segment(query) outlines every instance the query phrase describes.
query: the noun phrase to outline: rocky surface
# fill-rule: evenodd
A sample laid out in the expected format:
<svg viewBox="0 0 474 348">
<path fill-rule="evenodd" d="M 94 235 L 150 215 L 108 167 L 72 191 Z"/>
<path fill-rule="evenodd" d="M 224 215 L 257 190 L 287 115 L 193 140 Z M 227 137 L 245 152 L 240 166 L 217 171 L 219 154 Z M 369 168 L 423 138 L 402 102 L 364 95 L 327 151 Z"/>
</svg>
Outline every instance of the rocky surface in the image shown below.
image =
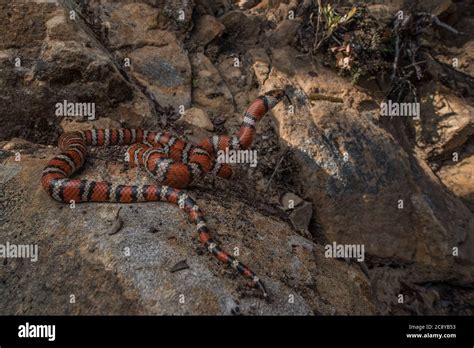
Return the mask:
<svg viewBox="0 0 474 348">
<path fill-rule="evenodd" d="M 426 116 L 415 127 L 417 135 L 417 144 L 429 157 L 440 158 L 451 157 L 454 152 L 471 138 L 474 134 L 474 107 L 466 103 L 462 99 L 446 93 L 450 93 L 444 88 L 437 86 L 427 86 L 426 90 L 428 97 L 422 100 L 421 107 L 421 113 Z"/>
<path fill-rule="evenodd" d="M 33 243 L 38 245 L 39 251 L 38 261 L 8 259 L 1 268 L 0 311 L 5 314 L 178 314 L 291 314 L 295 315 L 375 314 L 375 307 L 370 298 L 369 281 L 359 268 L 334 259 L 326 259 L 322 247 L 299 235 L 286 223 L 265 215 L 234 199 L 196 195 L 198 203 L 205 211 L 215 236 L 230 252 L 238 248 L 241 259 L 258 271 L 272 296 L 271 302 L 264 301 L 255 296 L 242 278 L 231 271 L 225 269 L 199 245 L 195 229 L 176 206 L 165 203 L 133 204 L 123 206 L 118 215 L 123 222 L 122 228 L 110 234 L 119 206 L 111 204 L 80 204 L 74 208 L 51 200 L 37 183 L 46 158 L 53 156 L 58 150 L 12 141 L 2 147 L 12 150 L 23 148 L 21 160 L 16 162 L 14 156 L 8 157 L 0 166 L 0 178 L 6 200 L 2 202 L 3 219 L 1 230 L 2 239 L 14 243 Z M 123 165 L 94 159 L 81 174 L 89 178 L 105 177 L 116 182 L 129 182 L 137 177 L 129 171 L 121 175 Z M 173 266 L 184 259 L 190 268 L 172 272 Z M 184 295 L 184 303 L 180 303 L 180 295 Z M 71 294 L 75 299 L 75 303 L 70 303 Z M 140 182 L 147 179 L 139 175 Z"/>
<path fill-rule="evenodd" d="M 448 158 L 440 168 L 437 173 L 439 177 L 447 187 L 451 189 L 454 194 L 462 199 L 472 212 L 474 209 L 474 190 L 473 185 L 474 181 L 473 177 L 474 169 L 474 141 L 472 136 L 470 140 L 465 146 L 465 150 L 461 153 L 458 149 L 452 153 L 450 158 Z"/>
<path fill-rule="evenodd" d="M 7 314 L 270 314 L 326 315 L 341 314 L 472 314 L 474 299 L 474 231 L 472 169 L 473 105 L 471 85 L 472 61 L 472 39 L 455 39 L 433 58 L 440 62 L 458 56 L 461 70 L 457 90 L 445 75 L 447 70 L 433 60 L 431 74 L 420 86 L 421 120 L 388 119 L 379 115 L 381 97 L 376 90 L 355 86 L 298 49 L 301 21 L 298 1 L 122 1 L 59 1 L 0 4 L 0 113 L 3 123 L 0 133 L 1 242 L 36 243 L 40 249 L 39 261 L 7 259 L 0 269 L 0 312 Z M 178 208 L 165 203 L 130 204 L 120 208 L 113 204 L 78 204 L 74 209 L 51 200 L 38 184 L 42 167 L 58 149 L 52 148 L 62 130 L 123 126 L 162 127 L 195 142 L 212 134 L 237 133 L 246 106 L 259 94 L 276 87 L 286 89 L 290 97 L 259 123 L 254 148 L 258 150 L 258 167 L 237 167 L 235 181 L 206 179 L 190 191 L 206 213 L 212 231 L 229 251 L 238 246 L 241 259 L 261 274 L 272 296 L 272 302 L 261 301 L 234 272 L 224 269 L 199 246 L 194 230 Z M 123 149 L 93 150 L 81 176 L 123 182 L 149 180 L 123 164 Z M 474 17 L 465 8 L 465 2 L 437 1 L 433 8 L 437 15 L 468 34 Z M 96 103 L 96 120 L 55 117 L 55 104 L 64 100 Z M 326 258 L 324 246 L 330 242 L 365 245 L 365 262 Z M 403 0 L 372 5 L 370 11 L 384 22 L 403 5 Z M 123 224 L 117 233 L 109 234 L 118 213 Z M 288 197 L 298 197 L 294 209 L 287 206 Z M 189 267 L 173 272 L 176 265 L 185 260 Z M 407 301 L 398 304 L 398 294 L 403 294 Z M 288 18 L 289 10 L 295 10 L 296 18 Z"/>
<path fill-rule="evenodd" d="M 214 130 L 214 125 L 210 120 L 206 112 L 202 109 L 195 107 L 186 110 L 184 114 L 177 122 L 186 122 L 190 124 L 205 130 L 212 131 Z"/>
</svg>

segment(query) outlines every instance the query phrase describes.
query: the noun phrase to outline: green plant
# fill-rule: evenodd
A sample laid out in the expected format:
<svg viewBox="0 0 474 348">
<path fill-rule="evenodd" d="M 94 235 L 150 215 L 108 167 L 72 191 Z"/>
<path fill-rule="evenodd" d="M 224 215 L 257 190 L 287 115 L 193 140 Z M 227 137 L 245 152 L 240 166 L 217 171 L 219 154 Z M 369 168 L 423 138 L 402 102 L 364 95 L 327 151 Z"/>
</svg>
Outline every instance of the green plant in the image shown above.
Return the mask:
<svg viewBox="0 0 474 348">
<path fill-rule="evenodd" d="M 349 23 L 356 13 L 358 8 L 353 7 L 349 12 L 341 16 L 335 10 L 333 6 L 329 2 L 326 6 L 321 6 L 321 0 L 318 0 L 318 3 L 321 8 L 323 19 L 324 17 L 325 23 L 326 37 L 330 37 L 336 29 L 340 27 L 341 25 Z"/>
</svg>

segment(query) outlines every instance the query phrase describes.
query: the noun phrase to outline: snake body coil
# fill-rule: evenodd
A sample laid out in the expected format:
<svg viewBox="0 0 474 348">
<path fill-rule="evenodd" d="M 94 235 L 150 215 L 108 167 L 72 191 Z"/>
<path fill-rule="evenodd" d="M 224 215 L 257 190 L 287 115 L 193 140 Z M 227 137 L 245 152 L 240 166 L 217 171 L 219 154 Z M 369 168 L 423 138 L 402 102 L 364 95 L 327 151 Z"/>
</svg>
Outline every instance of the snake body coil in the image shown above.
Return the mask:
<svg viewBox="0 0 474 348">
<path fill-rule="evenodd" d="M 210 173 L 225 178 L 230 178 L 232 174 L 231 166 L 216 161 L 217 151 L 242 150 L 251 147 L 255 134 L 255 125 L 267 112 L 283 99 L 285 95 L 282 90 L 273 90 L 257 98 L 246 111 L 238 136 L 214 136 L 204 140 L 197 146 L 174 137 L 170 133 L 149 131 L 140 129 L 95 129 L 82 131 L 68 132 L 61 135 L 58 142 L 62 153 L 49 161 L 42 174 L 42 186 L 51 197 L 62 202 L 111 202 L 126 203 L 150 201 L 166 201 L 176 204 L 189 215 L 190 219 L 196 224 L 200 240 L 210 252 L 220 261 L 234 268 L 241 274 L 252 281 L 254 285 L 260 289 L 266 298 L 267 293 L 263 284 L 254 272 L 219 247 L 211 237 L 203 213 L 194 200 L 181 189 L 193 184 L 205 174 Z M 123 185 L 100 181 L 68 178 L 84 165 L 87 153 L 87 146 L 109 146 L 111 145 L 131 145 L 127 151 L 130 164 L 144 167 L 149 174 L 163 185 Z"/>
</svg>

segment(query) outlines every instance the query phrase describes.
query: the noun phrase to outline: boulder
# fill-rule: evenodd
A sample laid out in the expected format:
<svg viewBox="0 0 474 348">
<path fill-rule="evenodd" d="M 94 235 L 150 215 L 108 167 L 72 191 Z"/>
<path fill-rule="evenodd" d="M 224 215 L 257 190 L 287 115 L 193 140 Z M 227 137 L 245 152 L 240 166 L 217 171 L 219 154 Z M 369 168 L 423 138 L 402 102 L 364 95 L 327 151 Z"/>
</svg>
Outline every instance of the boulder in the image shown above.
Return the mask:
<svg viewBox="0 0 474 348">
<path fill-rule="evenodd" d="M 102 18 L 104 25 L 107 29 L 109 47 L 113 50 L 129 47 L 137 47 L 145 45 L 158 45 L 156 46 L 166 45 L 172 38 L 173 34 L 167 30 L 163 30 L 166 26 L 166 19 L 163 18 L 160 10 L 144 3 L 132 3 L 122 5 L 118 4 L 107 4 L 112 7 L 112 11 L 109 16 Z"/>
<path fill-rule="evenodd" d="M 214 115 L 222 117 L 227 117 L 234 109 L 234 104 L 231 92 L 223 80 L 219 72 L 206 55 L 202 53 L 190 54 L 190 59 L 193 71 L 193 87 L 192 96 L 193 104 L 207 111 L 210 115 Z"/>
<path fill-rule="evenodd" d="M 184 115 L 177 121 L 182 122 L 186 122 L 193 125 L 204 129 L 209 131 L 213 131 L 214 127 L 206 112 L 198 107 L 193 107 L 185 111 Z"/>
<path fill-rule="evenodd" d="M 426 58 L 428 72 L 418 88 L 422 109 L 421 120 L 380 117 L 380 97 L 355 86 L 297 50 L 298 19 L 312 1 L 270 1 L 233 3 L 228 0 L 206 1 L 59 1 L 3 2 L 0 6 L 0 112 L 3 120 L 0 137 L 0 243 L 31 243 L 39 245 L 39 260 L 5 259 L 0 270 L 0 313 L 9 314 L 140 314 L 144 315 L 207 314 L 331 315 L 336 314 L 472 314 L 472 286 L 474 279 L 472 192 L 472 118 L 470 64 L 471 41 L 468 35 L 436 35 L 425 43 L 441 46 L 440 52 Z M 92 128 L 134 126 L 157 129 L 157 121 L 196 142 L 216 134 L 236 134 L 242 122 L 242 113 L 259 94 L 274 88 L 285 88 L 292 105 L 284 101 L 258 123 L 254 145 L 259 158 L 257 167 L 235 166 L 235 181 L 208 178 L 188 190 L 205 212 L 212 233 L 228 251 L 235 252 L 265 280 L 273 301 L 262 301 L 246 286 L 247 282 L 229 269 L 225 269 L 199 245 L 194 228 L 177 207 L 166 203 L 114 204 L 79 204 L 73 208 L 54 201 L 40 188 L 39 179 L 44 164 L 59 150 L 38 144 L 56 144 L 60 132 Z M 142 172 L 108 160 L 123 158 L 123 149 L 92 149 L 80 177 L 110 180 L 115 183 L 152 183 Z M 469 35 L 472 18 L 465 15 L 466 2 L 440 0 L 425 8 Z M 55 104 L 64 100 L 96 103 L 96 120 L 55 117 Z M 324 246 L 332 243 L 365 246 L 365 262 L 326 258 Z M 383 22 L 406 2 L 398 0 L 369 6 Z M 301 199 L 293 210 L 282 210 L 280 198 L 282 192 L 297 192 Z M 175 124 L 171 109 L 184 106 L 187 123 Z M 453 57 L 459 58 L 458 72 L 449 67 Z M 68 18 L 71 9 L 82 13 L 74 19 Z M 288 18 L 289 10 L 295 10 L 296 21 Z M 398 295 L 403 294 L 406 301 L 400 305 Z M 458 161 L 452 161 L 454 151 L 460 155 Z"/>
<path fill-rule="evenodd" d="M 146 86 L 160 105 L 165 106 L 171 106 L 178 110 L 182 106 L 189 108 L 191 101 L 191 67 L 186 53 L 177 41 L 173 41 L 162 47 L 150 46 L 145 46 L 135 50 L 129 54 L 131 62 L 131 73 L 142 85 Z"/>
<path fill-rule="evenodd" d="M 312 203 L 308 202 L 303 202 L 302 206 L 295 207 L 290 213 L 289 217 L 295 229 L 300 230 L 308 230 L 313 212 Z"/>
<path fill-rule="evenodd" d="M 226 13 L 222 16 L 218 18 L 221 23 L 226 27 L 225 32 L 229 35 L 229 39 L 236 42 L 240 42 L 255 43 L 258 41 L 258 36 L 260 25 L 258 18 L 253 16 L 248 16 L 240 11 L 234 10 Z"/>
<path fill-rule="evenodd" d="M 0 30 L 6 30 L 3 36 L 0 58 L 0 93 L 2 97 L 0 109 L 5 125 L 0 129 L 0 140 L 16 136 L 42 143 L 53 143 L 57 138 L 63 118 L 55 116 L 55 106 L 59 101 L 96 103 L 96 118 L 109 117 L 125 121 L 132 125 L 142 125 L 151 115 L 150 101 L 145 99 L 139 88 L 128 80 L 105 47 L 92 35 L 87 25 L 77 15 L 75 21 L 69 18 L 69 8 L 58 2 L 41 2 L 1 3 L 0 10 L 2 23 Z M 21 54 L 14 49 L 18 44 L 22 47 Z M 19 66 L 15 66 L 16 58 L 20 58 Z"/>
<path fill-rule="evenodd" d="M 296 195 L 296 194 L 290 192 L 286 192 L 281 198 L 280 202 L 284 210 L 290 210 L 304 202 L 303 199 Z"/>
<path fill-rule="evenodd" d="M 201 48 L 206 46 L 210 42 L 220 36 L 223 32 L 225 28 L 224 25 L 213 16 L 209 15 L 204 15 L 199 17 L 195 25 L 194 30 L 192 34 L 191 39 L 194 45 Z"/>
<path fill-rule="evenodd" d="M 272 69 L 268 77 L 261 79 L 257 73 L 263 91 L 286 86 L 293 106 L 279 104 L 272 112 L 277 122 L 279 135 L 283 144 L 291 149 L 300 165 L 301 171 L 295 175 L 302 184 L 305 199 L 310 199 L 313 204 L 314 220 L 317 224 L 310 226 L 315 238 L 323 238 L 342 244 L 363 244 L 371 266 L 377 268 L 379 260 L 407 265 L 405 282 L 428 282 L 433 280 L 468 284 L 474 280 L 474 255 L 469 251 L 474 245 L 474 216 L 459 199 L 447 192 L 442 183 L 420 157 L 403 149 L 393 135 L 379 125 L 379 109 L 375 107 L 379 102 L 327 69 L 313 65 L 304 57 L 293 59 L 297 54 L 291 47 L 274 48 L 271 56 L 258 61 L 260 72 L 265 61 L 271 62 Z M 393 308 L 393 302 L 386 307 Z M 459 250 L 458 256 L 453 250 Z"/>
<path fill-rule="evenodd" d="M 434 89 L 432 85 L 425 88 L 420 92 L 426 92 L 427 97 L 421 99 L 420 121 L 416 123 L 414 127 L 416 133 L 417 145 L 425 151 L 427 157 L 432 158 L 442 158 L 451 157 L 453 152 L 464 144 L 474 133 L 474 107 L 462 101 L 460 98 L 441 92 L 439 86 Z"/>
<path fill-rule="evenodd" d="M 443 166 L 437 173 L 443 183 L 457 196 L 462 199 L 472 212 L 474 212 L 474 156 L 472 155 L 463 159 L 457 163 L 453 162 L 453 164 L 449 166 Z"/>
<path fill-rule="evenodd" d="M 275 30 L 271 31 L 268 38 L 269 42 L 272 47 L 280 47 L 292 44 L 298 37 L 297 33 L 301 24 L 300 21 L 294 20 L 290 20 L 286 19 L 278 23 L 278 24 Z"/>
<path fill-rule="evenodd" d="M 213 235 L 229 251 L 239 250 L 239 257 L 262 277 L 273 299 L 269 302 L 256 297 L 243 278 L 220 264 L 200 246 L 195 230 L 178 207 L 168 203 L 156 202 L 123 205 L 108 203 L 81 203 L 74 207 L 52 200 L 42 188 L 39 181 L 41 172 L 48 159 L 58 152 L 54 147 L 48 149 L 35 145 L 28 154 L 23 155 L 20 162 L 15 162 L 12 152 L 0 162 L 0 182 L 6 200 L 0 201 L 2 210 L 1 243 L 38 244 L 39 255 L 36 263 L 26 259 L 5 259 L 0 270 L 0 311 L 5 314 L 44 315 L 109 315 L 113 314 L 172 315 L 229 315 L 238 311 L 245 315 L 375 314 L 375 305 L 371 302 L 368 279 L 358 268 L 337 260 L 325 258 L 323 248 L 295 233 L 284 221 L 264 215 L 230 197 L 201 197 L 193 190 L 189 190 L 206 214 Z M 132 182 L 149 182 L 148 178 L 133 170 L 124 171 L 123 165 L 96 159 L 90 160 L 79 176 L 94 179 L 100 178 L 122 183 Z M 175 265 L 185 259 L 188 266 L 177 271 Z M 118 218 L 123 222 L 117 230 L 113 224 Z"/>
<path fill-rule="evenodd" d="M 201 13 L 211 14 L 215 16 L 221 16 L 225 13 L 232 9 L 233 5 L 233 1 L 229 0 L 215 0 L 211 1 L 205 0 L 195 0 L 196 6 L 196 12 L 201 11 Z"/>
</svg>

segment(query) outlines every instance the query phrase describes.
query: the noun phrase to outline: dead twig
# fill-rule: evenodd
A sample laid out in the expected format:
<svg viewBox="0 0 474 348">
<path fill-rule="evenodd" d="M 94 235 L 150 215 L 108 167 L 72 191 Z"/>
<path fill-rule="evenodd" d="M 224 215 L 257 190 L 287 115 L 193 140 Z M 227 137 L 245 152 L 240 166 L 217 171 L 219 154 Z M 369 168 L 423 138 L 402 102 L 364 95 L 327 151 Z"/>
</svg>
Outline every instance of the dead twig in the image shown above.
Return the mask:
<svg viewBox="0 0 474 348">
<path fill-rule="evenodd" d="M 321 9 L 322 5 L 321 4 L 321 0 L 318 0 L 318 12 L 316 28 L 315 36 L 313 46 L 313 52 L 317 52 L 316 51 L 319 47 L 319 42 L 318 38 L 320 29 L 321 13 Z"/>
<path fill-rule="evenodd" d="M 289 150 L 289 148 L 287 148 L 282 155 L 273 172 L 266 186 L 265 191 L 266 192 L 268 192 L 268 190 L 273 178 L 282 162 Z"/>
<path fill-rule="evenodd" d="M 428 17 L 430 17 L 432 22 L 438 26 L 443 28 L 457 35 L 463 35 L 464 33 L 457 30 L 451 26 L 441 21 L 436 15 L 429 13 L 424 12 L 420 12 L 416 14 L 419 15 Z"/>
<path fill-rule="evenodd" d="M 415 62 L 414 63 L 404 66 L 403 69 L 404 69 L 417 65 L 428 62 L 425 60 L 421 60 L 423 61 Z"/>
</svg>

